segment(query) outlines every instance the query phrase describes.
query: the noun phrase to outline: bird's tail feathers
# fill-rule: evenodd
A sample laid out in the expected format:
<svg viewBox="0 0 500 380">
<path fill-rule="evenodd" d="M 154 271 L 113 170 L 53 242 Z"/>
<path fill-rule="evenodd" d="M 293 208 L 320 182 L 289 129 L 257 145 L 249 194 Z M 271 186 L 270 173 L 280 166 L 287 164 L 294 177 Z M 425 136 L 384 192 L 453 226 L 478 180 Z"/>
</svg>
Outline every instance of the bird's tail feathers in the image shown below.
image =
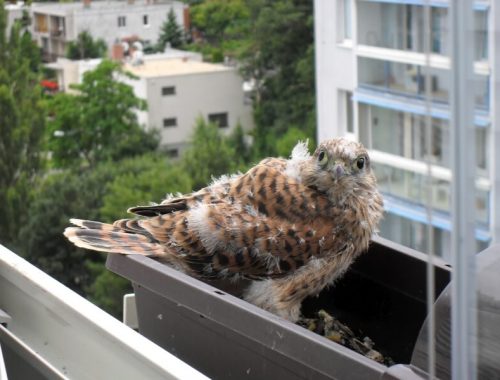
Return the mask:
<svg viewBox="0 0 500 380">
<path fill-rule="evenodd" d="M 76 219 L 70 219 L 71 223 L 78 227 L 67 227 L 63 234 L 74 244 L 79 247 L 92 250 L 103 252 L 126 254 L 138 254 L 147 256 L 160 257 L 165 255 L 164 248 L 157 242 L 153 241 L 150 237 L 139 234 L 126 232 L 113 225 L 98 222 Z"/>
</svg>

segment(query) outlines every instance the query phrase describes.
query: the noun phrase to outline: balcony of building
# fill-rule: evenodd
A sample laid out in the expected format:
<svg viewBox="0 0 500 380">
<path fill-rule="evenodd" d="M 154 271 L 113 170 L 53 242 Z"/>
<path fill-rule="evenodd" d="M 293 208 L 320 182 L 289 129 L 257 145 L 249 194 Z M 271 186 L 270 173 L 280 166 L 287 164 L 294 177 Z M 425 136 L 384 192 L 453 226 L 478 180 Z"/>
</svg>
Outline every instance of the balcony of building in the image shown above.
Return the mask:
<svg viewBox="0 0 500 380">
<path fill-rule="evenodd" d="M 50 36 L 53 38 L 66 39 L 66 35 L 65 18 L 63 17 L 50 15 Z"/>
<path fill-rule="evenodd" d="M 450 127 L 449 115 L 445 108 L 432 108 L 428 126 L 425 106 L 419 110 L 417 105 L 410 109 L 398 103 L 384 103 L 383 99 L 364 97 L 363 91 L 355 93 L 358 110 L 358 129 L 360 141 L 369 148 L 374 170 L 386 201 L 386 209 L 390 214 L 411 220 L 415 223 L 424 225 L 428 222 L 426 212 L 426 204 L 431 212 L 434 227 L 447 232 L 444 236 L 448 236 L 451 229 L 451 185 L 452 181 Z M 490 204 L 491 190 L 491 165 L 489 141 L 492 132 L 487 119 L 477 115 L 476 120 L 476 189 L 475 193 L 476 217 L 476 239 L 480 242 L 488 242 L 491 238 Z M 394 234 L 394 228 L 389 219 L 382 223 L 385 228 L 385 236 L 402 236 L 405 234 Z M 438 252 L 447 252 L 441 246 Z M 397 241 L 407 245 L 408 241 Z M 426 140 L 430 134 L 430 143 Z M 387 227 L 388 222 L 392 227 Z"/>
<path fill-rule="evenodd" d="M 412 1 L 409 5 L 408 1 L 388 1 L 360 0 L 357 7 L 357 33 L 358 45 L 362 46 L 396 50 L 418 56 L 423 54 L 426 48 L 424 43 L 426 26 L 424 2 Z M 433 55 L 450 57 L 449 14 L 448 1 L 431 1 L 429 18 L 430 30 L 429 52 Z M 489 56 L 488 45 L 488 3 L 478 2 L 475 7 L 474 18 L 474 60 L 478 62 L 486 62 Z"/>
<path fill-rule="evenodd" d="M 48 34 L 49 30 L 49 19 L 47 15 L 34 12 L 33 14 L 34 26 L 34 30 L 36 33 L 47 34 Z"/>
<path fill-rule="evenodd" d="M 449 104 L 450 79 L 449 70 L 415 64 L 397 62 L 386 60 L 363 57 L 358 57 L 358 84 L 360 88 L 367 89 L 398 96 L 402 99 L 407 99 L 411 103 L 414 99 L 423 100 L 426 98 L 426 75 L 430 76 L 430 102 L 445 105 Z M 477 110 L 487 111 L 489 109 L 490 95 L 489 76 L 475 74 L 473 81 L 473 96 L 475 104 Z"/>
</svg>

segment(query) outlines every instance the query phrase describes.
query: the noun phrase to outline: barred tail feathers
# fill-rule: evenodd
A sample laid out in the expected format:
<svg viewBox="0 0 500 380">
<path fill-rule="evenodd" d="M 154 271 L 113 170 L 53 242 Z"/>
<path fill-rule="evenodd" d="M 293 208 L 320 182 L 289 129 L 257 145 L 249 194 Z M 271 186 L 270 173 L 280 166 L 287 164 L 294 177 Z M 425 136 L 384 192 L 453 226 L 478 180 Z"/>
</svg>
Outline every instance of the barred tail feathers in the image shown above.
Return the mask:
<svg viewBox="0 0 500 380">
<path fill-rule="evenodd" d="M 71 223 L 77 227 L 67 227 L 63 234 L 74 244 L 79 247 L 96 251 L 123 254 L 138 254 L 148 256 L 158 257 L 165 256 L 164 247 L 150 237 L 141 234 L 126 232 L 114 225 L 91 221 L 76 219 L 70 219 Z"/>
</svg>

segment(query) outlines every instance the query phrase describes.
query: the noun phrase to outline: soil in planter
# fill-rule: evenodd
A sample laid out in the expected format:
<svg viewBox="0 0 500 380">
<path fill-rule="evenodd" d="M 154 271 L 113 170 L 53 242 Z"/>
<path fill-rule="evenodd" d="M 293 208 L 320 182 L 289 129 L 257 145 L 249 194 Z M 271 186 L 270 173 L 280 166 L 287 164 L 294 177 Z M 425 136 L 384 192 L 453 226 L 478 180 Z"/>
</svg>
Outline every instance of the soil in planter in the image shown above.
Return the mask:
<svg viewBox="0 0 500 380">
<path fill-rule="evenodd" d="M 398 289 L 393 289 L 376 282 L 354 271 L 349 271 L 332 287 L 321 292 L 318 297 L 310 297 L 305 300 L 302 306 L 303 319 L 299 324 L 350 348 L 364 355 L 387 365 L 398 363 L 406 364 L 410 362 L 414 346 L 426 315 L 426 304 L 404 294 Z M 333 329 L 323 327 L 330 316 L 334 320 L 327 323 L 335 325 Z"/>
<path fill-rule="evenodd" d="M 350 328 L 332 316 L 324 310 L 318 310 L 316 318 L 302 318 L 296 323 L 337 343 L 349 348 L 358 353 L 370 359 L 387 366 L 390 366 L 395 364 L 391 357 L 385 356 L 374 348 L 374 342 L 368 337 L 356 336 Z"/>
</svg>

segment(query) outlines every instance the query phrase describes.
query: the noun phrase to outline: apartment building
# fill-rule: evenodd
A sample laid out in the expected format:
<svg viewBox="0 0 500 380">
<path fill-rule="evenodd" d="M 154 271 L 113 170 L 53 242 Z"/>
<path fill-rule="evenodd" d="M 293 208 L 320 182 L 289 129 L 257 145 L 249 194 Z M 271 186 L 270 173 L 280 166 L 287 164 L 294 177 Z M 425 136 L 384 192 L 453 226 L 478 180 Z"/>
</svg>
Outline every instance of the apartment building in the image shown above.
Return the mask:
<svg viewBox="0 0 500 380">
<path fill-rule="evenodd" d="M 96 39 L 103 39 L 110 48 L 115 42 L 132 37 L 137 37 L 144 42 L 156 43 L 159 35 L 160 27 L 167 18 L 168 11 L 173 8 L 178 24 L 184 28 L 188 19 L 187 6 L 180 1 L 159 0 L 99 1 L 84 0 L 80 2 L 62 2 L 33 3 L 30 9 L 30 13 L 33 20 L 32 31 L 34 37 L 41 48 L 45 61 L 53 61 L 58 57 L 64 56 L 68 42 L 74 41 L 81 32 L 88 31 Z"/>
<path fill-rule="evenodd" d="M 5 4 L 5 9 L 7 16 L 7 20 L 6 31 L 8 37 L 10 35 L 10 31 L 16 20 L 18 20 L 22 19 L 23 15 L 23 10 L 27 10 L 27 9 L 24 2 L 17 2 L 13 3 L 9 3 Z"/>
<path fill-rule="evenodd" d="M 222 132 L 227 134 L 231 133 L 239 123 L 245 131 L 253 128 L 253 117 L 251 103 L 246 100 L 245 93 L 243 89 L 243 80 L 236 67 L 202 62 L 201 57 L 195 53 L 178 51 L 172 49 L 164 54 L 142 56 L 124 65 L 124 69 L 130 72 L 140 79 L 135 80 L 123 79 L 133 87 L 136 96 L 145 99 L 148 105 L 148 110 L 139 112 L 139 122 L 149 128 L 155 128 L 161 131 L 161 146 L 171 157 L 177 157 L 185 148 L 192 135 L 198 116 L 217 124 Z"/>
<path fill-rule="evenodd" d="M 434 251 L 445 258 L 449 258 L 451 221 L 451 196 L 450 107 L 450 81 L 449 0 L 315 0 L 316 66 L 317 84 L 318 140 L 339 136 L 347 136 L 363 143 L 370 149 L 373 166 L 385 199 L 386 215 L 381 227 L 381 235 L 390 239 L 421 251 L 427 251 L 428 223 L 432 224 Z M 476 238 L 479 248 L 500 240 L 500 199 L 499 192 L 500 126 L 497 113 L 500 108 L 500 100 L 496 93 L 500 56 L 495 43 L 500 25 L 500 13 L 495 2 L 475 1 L 474 6 L 474 76 L 472 89 L 475 107 L 474 120 L 476 135 Z M 430 4 L 430 55 L 424 53 L 424 4 Z M 430 117 L 431 128 L 430 150 L 426 148 L 426 124 Z M 426 82 L 431 90 L 426 91 Z"/>
</svg>

